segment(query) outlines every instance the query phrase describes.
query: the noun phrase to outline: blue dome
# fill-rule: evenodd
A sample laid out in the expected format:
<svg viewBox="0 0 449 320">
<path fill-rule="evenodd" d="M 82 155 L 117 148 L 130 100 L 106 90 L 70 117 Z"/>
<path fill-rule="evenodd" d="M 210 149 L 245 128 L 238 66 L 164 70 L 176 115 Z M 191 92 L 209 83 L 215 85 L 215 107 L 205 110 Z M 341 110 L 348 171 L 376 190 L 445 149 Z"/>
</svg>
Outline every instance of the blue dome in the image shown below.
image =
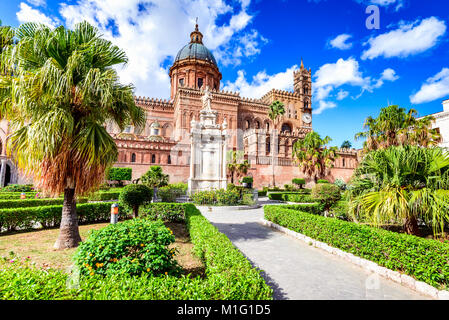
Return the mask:
<svg viewBox="0 0 449 320">
<path fill-rule="evenodd" d="M 212 54 L 203 44 L 199 43 L 189 43 L 180 50 L 177 55 L 175 59 L 175 62 L 180 60 L 192 58 L 193 59 L 205 60 L 210 62 L 217 66 L 217 62 Z"/>
</svg>

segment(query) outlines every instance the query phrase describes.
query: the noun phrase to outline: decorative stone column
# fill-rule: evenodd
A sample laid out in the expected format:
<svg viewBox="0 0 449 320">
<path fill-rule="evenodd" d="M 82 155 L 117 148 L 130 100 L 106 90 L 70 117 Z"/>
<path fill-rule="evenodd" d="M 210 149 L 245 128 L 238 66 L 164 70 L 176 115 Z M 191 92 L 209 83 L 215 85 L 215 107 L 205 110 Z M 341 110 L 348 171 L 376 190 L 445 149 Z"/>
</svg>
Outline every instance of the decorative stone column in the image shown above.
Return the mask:
<svg viewBox="0 0 449 320">
<path fill-rule="evenodd" d="M 227 131 L 226 133 L 227 124 L 225 119 L 222 125 L 216 124 L 217 114 L 218 112 L 211 109 L 211 104 L 212 96 L 207 85 L 202 99 L 203 103 L 203 108 L 200 112 L 200 119 L 198 122 L 193 119 L 191 122 L 191 131 L 190 135 L 191 141 L 191 152 L 190 175 L 188 182 L 189 195 L 195 193 L 196 191 L 226 188 L 227 179 L 226 175 Z"/>
</svg>

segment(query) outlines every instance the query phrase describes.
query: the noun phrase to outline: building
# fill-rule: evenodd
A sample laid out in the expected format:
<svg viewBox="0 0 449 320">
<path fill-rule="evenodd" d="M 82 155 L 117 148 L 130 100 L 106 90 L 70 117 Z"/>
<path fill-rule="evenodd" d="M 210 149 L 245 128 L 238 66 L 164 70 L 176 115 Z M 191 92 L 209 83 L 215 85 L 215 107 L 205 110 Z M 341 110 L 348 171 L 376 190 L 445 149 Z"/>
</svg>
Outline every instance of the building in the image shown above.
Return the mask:
<svg viewBox="0 0 449 320">
<path fill-rule="evenodd" d="M 444 111 L 436 113 L 430 115 L 435 118 L 435 121 L 432 126 L 433 129 L 437 129 L 441 136 L 441 139 L 440 146 L 448 149 L 449 151 L 449 99 L 444 101 L 443 102 L 443 110 Z"/>
<path fill-rule="evenodd" d="M 133 171 L 133 179 L 139 178 L 152 165 L 160 165 L 170 176 L 170 182 L 187 182 L 190 170 L 190 140 L 191 122 L 199 118 L 199 113 L 202 108 L 201 98 L 206 87 L 210 87 L 212 96 L 211 108 L 218 112 L 217 124 L 226 120 L 229 134 L 227 150 L 243 150 L 245 157 L 250 163 L 251 168 L 248 174 L 254 176 L 254 187 L 269 186 L 272 181 L 272 152 L 275 152 L 275 167 L 276 185 L 290 184 L 293 177 L 303 177 L 292 158 L 292 148 L 294 143 L 312 131 L 312 90 L 311 69 L 305 68 L 302 61 L 299 69 L 293 73 L 293 83 L 294 91 L 290 92 L 273 89 L 259 99 L 242 98 L 238 92 L 227 92 L 220 90 L 222 76 L 215 58 L 203 43 L 203 36 L 197 26 L 190 36 L 190 42 L 179 51 L 169 71 L 171 82 L 170 100 L 139 97 L 135 98 L 136 104 L 145 110 L 147 118 L 144 128 L 127 127 L 122 133 L 114 124 L 107 124 L 107 130 L 115 138 L 119 151 L 118 161 L 114 166 L 123 167 L 131 167 Z M 338 178 L 348 180 L 357 164 L 357 152 L 352 149 L 339 151 L 339 156 L 328 178 L 333 181 Z M 286 112 L 279 125 L 276 146 L 271 146 L 270 136 L 273 132 L 273 122 L 268 118 L 269 106 L 276 100 L 284 102 Z"/>
</svg>

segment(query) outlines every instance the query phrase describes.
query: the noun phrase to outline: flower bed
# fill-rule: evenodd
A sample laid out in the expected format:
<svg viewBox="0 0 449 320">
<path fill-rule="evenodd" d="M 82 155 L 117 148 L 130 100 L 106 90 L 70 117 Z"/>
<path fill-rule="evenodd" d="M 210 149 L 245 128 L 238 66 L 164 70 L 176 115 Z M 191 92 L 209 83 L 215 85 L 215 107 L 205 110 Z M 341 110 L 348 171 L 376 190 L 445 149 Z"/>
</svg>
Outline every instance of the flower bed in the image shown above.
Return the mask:
<svg viewBox="0 0 449 320">
<path fill-rule="evenodd" d="M 206 300 L 261 300 L 272 299 L 272 290 L 265 282 L 258 269 L 253 268 L 251 264 L 226 236 L 218 231 L 199 211 L 193 204 L 177 204 L 185 208 L 186 222 L 196 254 L 202 259 L 206 268 L 206 278 L 178 277 L 167 275 L 153 276 L 148 273 L 137 276 L 118 274 L 103 276 L 98 275 L 90 276 L 81 275 L 79 282 L 79 288 L 72 290 L 67 288 L 66 283 L 68 275 L 62 272 L 51 270 L 47 271 L 16 263 L 0 262 L 0 299 L 56 299 L 111 300 L 116 299 L 125 300 L 129 299 L 136 300 L 140 299 L 147 300 L 174 300 L 178 299 L 193 300 L 201 299 Z"/>
<path fill-rule="evenodd" d="M 265 219 L 277 224 L 360 257 L 374 262 L 386 268 L 404 273 L 439 289 L 449 289 L 449 244 L 430 239 L 425 239 L 405 234 L 401 234 L 332 218 L 328 218 L 293 209 L 289 206 L 264 206 Z"/>
</svg>

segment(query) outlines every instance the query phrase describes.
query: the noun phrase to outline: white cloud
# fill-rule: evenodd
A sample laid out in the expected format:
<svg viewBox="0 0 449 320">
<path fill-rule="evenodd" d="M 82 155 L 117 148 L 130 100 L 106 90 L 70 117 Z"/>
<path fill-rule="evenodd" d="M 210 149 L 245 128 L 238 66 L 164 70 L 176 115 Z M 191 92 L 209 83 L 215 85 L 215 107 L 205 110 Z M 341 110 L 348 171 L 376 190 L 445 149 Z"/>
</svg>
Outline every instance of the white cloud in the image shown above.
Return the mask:
<svg viewBox="0 0 449 320">
<path fill-rule="evenodd" d="M 370 5 L 372 4 L 385 7 L 395 6 L 395 10 L 397 11 L 402 8 L 403 8 L 405 4 L 405 0 L 356 0 L 357 2 L 362 3 L 366 5 Z"/>
<path fill-rule="evenodd" d="M 29 3 L 34 6 L 38 6 L 36 7 L 42 6 L 46 6 L 46 0 L 25 0 Z"/>
<path fill-rule="evenodd" d="M 313 89 L 314 99 L 318 104 L 318 108 L 313 112 L 316 114 L 322 113 L 325 109 L 335 108 L 337 105 L 333 102 L 329 100 L 333 98 L 340 101 L 344 99 L 349 95 L 348 91 L 341 89 L 335 94 L 333 94 L 334 90 L 343 86 L 359 87 L 361 89 L 361 93 L 355 99 L 361 96 L 366 91 L 370 92 L 383 86 L 385 81 L 395 81 L 399 78 L 394 70 L 390 68 L 384 70 L 378 79 L 374 79 L 368 76 L 364 76 L 362 71 L 360 69 L 359 62 L 351 57 L 346 60 L 340 59 L 335 63 L 329 63 L 322 66 L 317 70 L 313 77 L 314 78 Z"/>
<path fill-rule="evenodd" d="M 161 97 L 169 97 L 170 82 L 168 71 L 171 60 L 183 46 L 189 42 L 189 35 L 193 28 L 197 16 L 200 30 L 204 34 L 203 42 L 214 54 L 219 62 L 239 63 L 240 58 L 257 55 L 260 51 L 259 43 L 264 41 L 262 36 L 258 34 L 257 30 L 245 31 L 254 17 L 247 12 L 250 0 L 243 0 L 239 1 L 241 5 L 239 10 L 230 6 L 223 0 L 213 0 L 209 1 L 201 0 L 155 0 L 144 5 L 141 0 L 79 0 L 74 4 L 61 4 L 60 13 L 65 20 L 68 27 L 85 20 L 98 27 L 105 37 L 127 52 L 129 62 L 126 68 L 118 70 L 122 82 L 135 84 L 137 95 Z M 221 19 L 224 14 L 227 18 L 227 23 L 217 25 L 217 20 Z M 242 56 L 232 61 L 233 56 L 237 52 Z"/>
<path fill-rule="evenodd" d="M 293 72 L 297 69 L 297 65 L 294 65 L 286 70 L 286 71 L 271 75 L 269 75 L 264 71 L 259 72 L 252 78 L 251 82 L 248 82 L 245 71 L 239 69 L 237 79 L 233 82 L 227 81 L 223 89 L 227 91 L 240 92 L 242 97 L 256 98 L 260 98 L 272 89 L 287 90 L 293 90 Z"/>
<path fill-rule="evenodd" d="M 350 39 L 352 36 L 353 35 L 346 34 L 343 34 L 339 35 L 335 38 L 329 41 L 330 46 L 342 50 L 347 50 L 351 48 L 353 44 L 351 43 L 347 43 L 346 41 Z"/>
<path fill-rule="evenodd" d="M 19 5 L 20 9 L 16 14 L 17 18 L 20 23 L 31 22 L 41 23 L 46 25 L 52 28 L 56 27 L 59 23 L 58 19 L 52 18 L 51 18 L 40 12 L 39 10 L 31 8 L 30 6 L 23 2 Z"/>
<path fill-rule="evenodd" d="M 449 68 L 443 68 L 439 73 L 432 77 L 426 80 L 426 81 L 421 87 L 419 91 L 411 96 L 410 97 L 410 101 L 414 104 L 419 104 L 429 102 L 449 96 Z"/>
<path fill-rule="evenodd" d="M 363 52 L 362 57 L 363 60 L 370 59 L 370 60 L 382 56 L 386 58 L 397 57 L 403 58 L 421 53 L 435 46 L 442 35 L 444 35 L 447 29 L 445 21 L 439 20 L 435 17 L 431 17 L 420 21 L 422 22 L 417 21 L 408 24 L 402 23 L 398 29 L 389 32 L 369 39 L 365 45 L 369 45 L 369 49 Z"/>
</svg>

